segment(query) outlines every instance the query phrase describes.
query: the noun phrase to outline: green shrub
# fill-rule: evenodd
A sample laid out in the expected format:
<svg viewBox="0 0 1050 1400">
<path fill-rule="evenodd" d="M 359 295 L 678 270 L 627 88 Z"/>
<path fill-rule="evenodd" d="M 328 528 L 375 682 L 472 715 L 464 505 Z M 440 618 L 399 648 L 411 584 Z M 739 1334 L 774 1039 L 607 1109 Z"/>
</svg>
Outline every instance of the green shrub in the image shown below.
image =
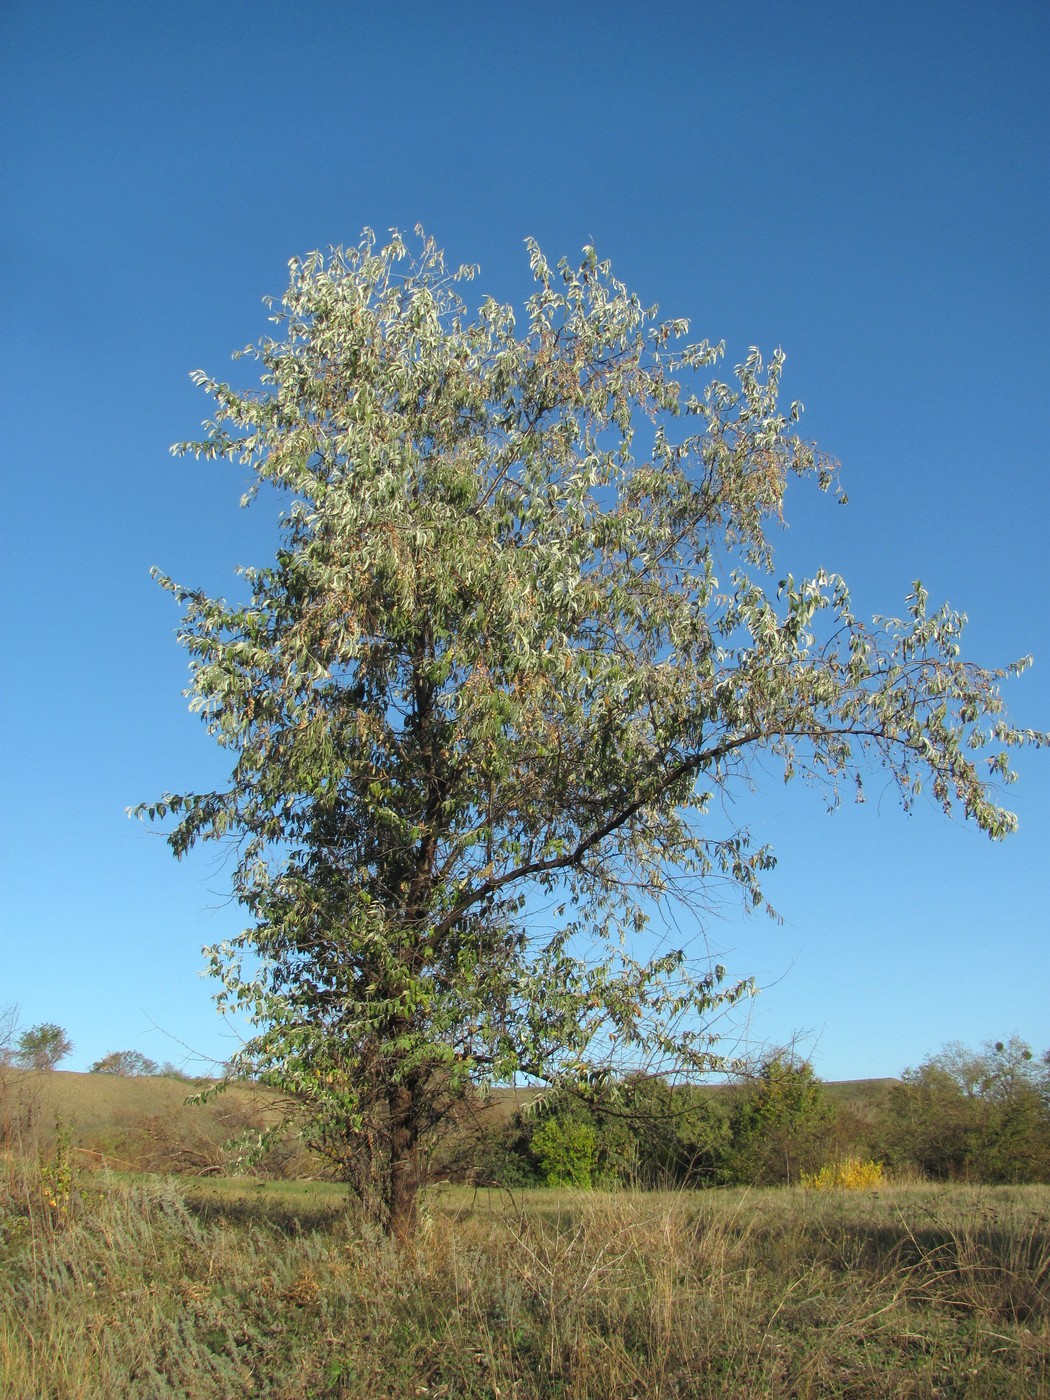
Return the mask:
<svg viewBox="0 0 1050 1400">
<path fill-rule="evenodd" d="M 593 1186 L 597 1162 L 598 1134 L 591 1124 L 574 1118 L 555 1116 L 547 1118 L 534 1132 L 531 1141 L 531 1148 L 543 1171 L 546 1183 L 550 1187 L 574 1187 L 588 1190 Z"/>
<path fill-rule="evenodd" d="M 883 1152 L 893 1165 L 916 1170 L 932 1180 L 967 1180 L 996 1184 L 1050 1181 L 1050 1065 L 1045 1057 L 1038 1061 L 1027 1044 L 1016 1037 L 974 1051 L 954 1041 L 916 1068 L 905 1070 L 900 1084 L 893 1089 L 885 1118 Z"/>
<path fill-rule="evenodd" d="M 722 1158 L 720 1176 L 723 1183 L 745 1185 L 788 1185 L 797 1181 L 801 1172 L 816 1170 L 827 1150 L 826 1142 L 833 1112 L 822 1085 L 809 1064 L 784 1054 L 768 1060 L 755 1075 L 733 1089 L 734 1100 L 729 1119 L 730 1141 Z"/>
</svg>

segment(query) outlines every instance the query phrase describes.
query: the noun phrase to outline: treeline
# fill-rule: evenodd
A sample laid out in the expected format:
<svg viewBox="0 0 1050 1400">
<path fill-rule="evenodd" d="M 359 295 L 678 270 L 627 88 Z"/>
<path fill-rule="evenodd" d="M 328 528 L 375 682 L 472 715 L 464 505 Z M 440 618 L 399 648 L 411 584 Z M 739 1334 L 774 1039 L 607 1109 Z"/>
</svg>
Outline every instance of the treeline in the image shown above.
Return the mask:
<svg viewBox="0 0 1050 1400">
<path fill-rule="evenodd" d="M 729 1085 L 687 1085 L 640 1073 L 607 1083 L 584 1096 L 566 1091 L 532 1096 L 513 1108 L 506 1090 L 469 1105 L 434 1149 L 432 1178 L 508 1187 L 553 1186 L 665 1189 L 793 1184 L 847 1161 L 875 1164 L 893 1177 L 995 1184 L 1050 1182 L 1050 1050 L 1038 1058 L 1025 1042 L 1016 1037 L 973 1050 L 954 1042 L 895 1080 L 826 1085 L 800 1057 L 778 1054 Z M 100 1120 L 82 1134 L 85 1151 L 148 1171 L 235 1172 L 247 1169 L 268 1177 L 331 1175 L 331 1167 L 294 1138 L 274 1132 L 280 1110 L 267 1090 L 243 1082 L 203 1110 L 173 1099 L 136 1098 L 137 1109 L 121 1109 L 120 1123 Z M 64 1028 L 48 1022 L 20 1032 L 10 1009 L 0 1017 L 0 1147 L 29 1140 L 58 1113 L 57 1105 L 42 1103 L 41 1088 L 73 1046 Z M 92 1075 L 192 1081 L 174 1064 L 160 1065 L 137 1051 L 118 1051 L 90 1065 Z M 19 1082 L 8 1081 L 7 1068 L 38 1072 Z M 265 1142 L 265 1149 L 246 1158 L 244 1144 Z M 92 1095 L 80 1095 L 79 1120 Z"/>
<path fill-rule="evenodd" d="M 194 1078 L 182 1068 L 169 1061 L 159 1063 L 137 1051 L 115 1051 L 107 1054 L 89 1066 L 89 1073 L 109 1074 L 130 1077 L 156 1077 L 180 1079 L 189 1082 Z"/>
<path fill-rule="evenodd" d="M 17 1006 L 0 1009 L 0 1068 L 11 1067 L 39 1072 L 51 1072 L 73 1052 L 73 1043 L 64 1027 L 52 1022 L 43 1022 L 21 1031 L 17 1022 Z M 100 1073 L 131 1077 L 162 1077 L 189 1080 L 190 1076 L 171 1061 L 160 1063 L 136 1050 L 119 1050 L 108 1053 L 89 1066 L 89 1073 Z"/>
<path fill-rule="evenodd" d="M 449 1176 L 507 1186 L 625 1186 L 651 1188 L 794 1184 L 831 1163 L 851 1158 L 879 1163 L 895 1176 L 994 1183 L 1050 1182 L 1050 1051 L 1039 1060 L 1025 1043 L 1015 1038 L 974 1051 L 953 1043 L 901 1078 L 859 1094 L 853 1086 L 823 1084 L 806 1062 L 784 1055 L 768 1060 L 755 1073 L 725 1087 L 674 1085 L 653 1076 L 634 1075 L 585 1097 L 564 1093 L 550 1095 L 500 1121 L 479 1116 L 468 1163 L 449 1161 Z"/>
</svg>

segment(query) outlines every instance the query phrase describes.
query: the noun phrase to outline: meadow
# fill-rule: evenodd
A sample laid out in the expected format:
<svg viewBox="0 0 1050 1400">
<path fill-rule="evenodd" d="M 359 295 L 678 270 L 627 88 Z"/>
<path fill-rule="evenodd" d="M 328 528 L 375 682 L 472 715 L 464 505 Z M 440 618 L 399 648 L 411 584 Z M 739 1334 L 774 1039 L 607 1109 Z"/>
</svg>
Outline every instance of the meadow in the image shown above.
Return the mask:
<svg viewBox="0 0 1050 1400">
<path fill-rule="evenodd" d="M 0 1181 L 0 1391 L 7 1400 L 224 1400 L 248 1396 L 285 1400 L 399 1400 L 427 1396 L 485 1400 L 665 1400 L 689 1397 L 1036 1397 L 1050 1395 L 1050 1187 L 896 1185 L 860 1192 L 772 1188 L 660 1193 L 438 1189 L 427 1195 L 418 1245 L 400 1252 L 368 1230 L 333 1183 L 84 1172 L 59 1150 L 36 1160 L 8 1157 Z"/>
</svg>

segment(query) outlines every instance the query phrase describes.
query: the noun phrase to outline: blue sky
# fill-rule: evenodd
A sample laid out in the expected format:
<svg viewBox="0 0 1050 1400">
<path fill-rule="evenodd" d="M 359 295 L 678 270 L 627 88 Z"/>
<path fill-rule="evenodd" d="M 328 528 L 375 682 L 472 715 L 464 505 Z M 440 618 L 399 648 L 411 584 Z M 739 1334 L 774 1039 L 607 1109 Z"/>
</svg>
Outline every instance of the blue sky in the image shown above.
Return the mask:
<svg viewBox="0 0 1050 1400">
<path fill-rule="evenodd" d="M 204 858 L 176 865 L 160 838 L 125 818 L 127 804 L 222 779 L 221 758 L 185 707 L 186 660 L 175 643 L 176 609 L 148 578 L 154 563 L 183 582 L 224 590 L 236 563 L 265 562 L 273 524 L 237 507 L 242 484 L 233 468 L 172 461 L 168 444 L 193 435 L 208 408 L 188 372 L 230 373 L 229 353 L 266 332 L 262 295 L 282 292 L 291 255 L 421 221 L 455 260 L 482 264 L 477 290 L 515 301 L 527 292 L 526 234 L 555 259 L 593 241 L 623 280 L 741 360 L 749 345 L 786 349 L 785 396 L 806 402 L 805 432 L 842 461 L 848 508 L 805 492 L 789 495 L 784 567 L 826 566 L 847 576 L 860 611 L 898 612 L 914 578 L 970 616 L 968 655 L 991 665 L 1034 651 L 1037 665 L 1007 692 L 1017 722 L 1050 729 L 1045 331 L 1050 322 L 1050 12 L 1044 4 L 798 5 L 404 3 L 390 10 L 353 3 L 81 4 L 7 1 L 1 16 L 3 337 L 0 343 L 4 493 L 2 948 L 0 1004 L 69 1029 L 77 1069 L 113 1048 L 137 1048 L 159 1060 L 228 1055 L 236 1042 L 214 1013 L 199 948 L 240 928 L 223 869 Z M 786 921 L 780 927 L 727 910 L 703 929 L 735 975 L 754 974 L 765 989 L 741 1028 L 752 1047 L 799 1038 L 826 1078 L 895 1074 L 954 1037 L 972 1043 L 1019 1033 L 1041 1051 L 1049 1045 L 1050 754 L 1024 754 L 1011 800 L 1021 831 L 1001 846 L 927 808 L 905 818 L 876 777 L 866 804 L 828 816 L 816 796 L 773 783 L 741 812 L 781 856 L 769 888 Z"/>
</svg>

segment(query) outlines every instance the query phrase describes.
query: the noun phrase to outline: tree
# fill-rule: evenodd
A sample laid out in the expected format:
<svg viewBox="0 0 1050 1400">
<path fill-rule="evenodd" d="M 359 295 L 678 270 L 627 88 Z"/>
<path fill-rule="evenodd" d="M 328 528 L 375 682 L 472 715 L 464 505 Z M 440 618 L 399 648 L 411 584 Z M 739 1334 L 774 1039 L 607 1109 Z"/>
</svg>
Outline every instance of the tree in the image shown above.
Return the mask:
<svg viewBox="0 0 1050 1400">
<path fill-rule="evenodd" d="M 15 1062 L 15 1046 L 19 1032 L 19 1007 L 13 1003 L 0 1008 L 0 1069 L 9 1066 Z"/>
<path fill-rule="evenodd" d="M 910 1166 L 935 1179 L 963 1178 L 986 1182 L 1030 1182 L 1050 1180 L 1050 1075 L 1046 1061 L 1036 1061 L 1029 1046 L 1015 1036 L 1004 1042 L 987 1043 L 979 1052 L 953 1041 L 916 1068 L 907 1069 L 891 1093 L 884 1129 L 887 1154 L 899 1164 Z"/>
<path fill-rule="evenodd" d="M 672 1083 L 660 1076 L 635 1073 L 608 1085 L 594 1106 L 595 1118 L 600 1131 L 599 1150 L 603 1176 L 634 1188 L 673 1189 L 711 1184 L 728 1144 L 728 1116 L 725 1109 L 726 1094 L 713 1086 L 682 1082 Z"/>
<path fill-rule="evenodd" d="M 90 1073 L 103 1073 L 131 1077 L 154 1076 L 161 1072 L 156 1062 L 138 1051 L 128 1050 L 111 1052 L 93 1063 L 89 1068 Z"/>
<path fill-rule="evenodd" d="M 735 1183 L 754 1185 L 793 1184 L 802 1172 L 819 1166 L 824 1153 L 832 1114 L 821 1081 L 816 1077 L 810 1064 L 781 1054 L 764 1063 L 752 1080 L 741 1086 L 729 1119 L 730 1141 L 723 1166 L 723 1177 Z"/>
<path fill-rule="evenodd" d="M 20 1035 L 15 1060 L 21 1067 L 41 1071 L 52 1071 L 59 1062 L 71 1053 L 73 1045 L 64 1029 L 53 1023 L 41 1023 L 26 1030 Z"/>
<path fill-rule="evenodd" d="M 678 947 L 664 914 L 674 899 L 696 909 L 722 881 L 759 907 L 772 852 L 728 824 L 717 797 L 765 759 L 826 786 L 831 801 L 875 759 L 887 767 L 907 807 L 923 787 L 998 838 L 1014 827 L 991 783 L 1010 778 L 1007 749 L 1039 738 L 1007 723 L 995 672 L 959 659 L 960 615 L 932 610 L 917 584 L 903 620 L 858 621 L 837 575 L 776 579 L 768 530 L 779 521 L 790 475 L 833 486 L 835 467 L 797 436 L 799 405 L 778 409 L 782 354 L 765 366 L 754 349 L 727 384 L 712 374 L 724 348 L 688 341 L 686 321 L 660 321 L 586 248 L 581 265 L 552 268 L 529 242 L 535 287 L 520 331 L 513 310 L 488 297 L 471 313 L 459 293 L 475 269 L 450 272 L 430 239 L 411 257 L 399 235 L 381 250 L 368 232 L 357 248 L 291 262 L 289 291 L 271 310 L 279 333 L 244 351 L 261 365 L 261 386 L 243 390 L 196 372 L 214 412 L 202 438 L 175 450 L 247 465 L 252 487 L 288 497 L 274 563 L 243 570 L 239 602 L 157 578 L 185 609 L 181 637 L 192 658 L 191 704 L 231 758 L 230 782 L 213 792 L 168 794 L 138 812 L 176 820 L 169 839 L 177 857 L 211 839 L 233 845 L 233 888 L 252 921 L 239 937 L 209 952 L 221 1003 L 250 1010 L 257 1028 L 238 1065 L 295 1097 L 308 1132 L 396 1236 L 411 1235 L 428 1133 L 472 1088 L 518 1077 L 583 1084 L 621 1055 L 664 1071 L 701 1072 L 716 1062 L 712 1012 L 749 991 Z"/>
<path fill-rule="evenodd" d="M 8 1072 L 16 1061 L 16 1044 L 19 1031 L 19 1009 L 15 1003 L 0 1007 L 0 1148 L 5 1148 L 12 1139 L 16 1129 L 20 1105 L 13 1091 L 12 1077 Z"/>
</svg>

